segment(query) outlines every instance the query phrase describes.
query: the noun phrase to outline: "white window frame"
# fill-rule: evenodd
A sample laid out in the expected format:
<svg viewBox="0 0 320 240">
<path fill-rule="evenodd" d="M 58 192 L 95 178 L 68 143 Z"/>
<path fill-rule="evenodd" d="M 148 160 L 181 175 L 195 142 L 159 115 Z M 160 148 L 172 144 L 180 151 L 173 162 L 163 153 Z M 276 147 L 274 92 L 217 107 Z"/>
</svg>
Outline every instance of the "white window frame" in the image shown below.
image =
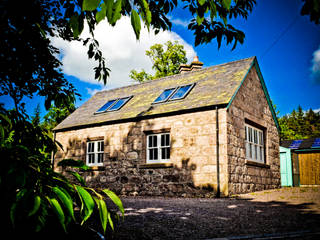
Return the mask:
<svg viewBox="0 0 320 240">
<path fill-rule="evenodd" d="M 147 156 L 146 163 L 170 163 L 170 153 L 171 149 L 170 145 L 171 141 L 170 137 L 170 133 L 166 132 L 166 133 L 153 134 L 149 134 L 145 137 L 147 137 Z M 152 150 L 153 149 L 157 149 L 157 159 L 150 159 L 150 150 Z M 164 143 L 165 141 L 165 145 L 162 146 L 161 143 L 161 136 L 165 136 L 168 135 L 169 137 L 169 141 L 167 144 L 165 139 Z M 157 141 L 157 142 L 156 146 L 149 146 L 150 141 L 150 137 L 156 137 Z M 169 158 L 162 158 L 162 151 L 169 151 Z"/>
<path fill-rule="evenodd" d="M 86 165 L 89 166 L 103 166 L 104 156 L 104 140 L 98 140 L 96 141 L 89 141 L 87 142 L 86 155 Z M 92 143 L 93 145 L 93 150 L 92 147 Z M 93 159 L 90 158 L 94 157 L 93 158 Z"/>
<path fill-rule="evenodd" d="M 249 124 L 245 124 L 245 145 L 246 159 L 252 161 L 260 163 L 265 163 L 265 140 L 264 131 Z"/>
</svg>

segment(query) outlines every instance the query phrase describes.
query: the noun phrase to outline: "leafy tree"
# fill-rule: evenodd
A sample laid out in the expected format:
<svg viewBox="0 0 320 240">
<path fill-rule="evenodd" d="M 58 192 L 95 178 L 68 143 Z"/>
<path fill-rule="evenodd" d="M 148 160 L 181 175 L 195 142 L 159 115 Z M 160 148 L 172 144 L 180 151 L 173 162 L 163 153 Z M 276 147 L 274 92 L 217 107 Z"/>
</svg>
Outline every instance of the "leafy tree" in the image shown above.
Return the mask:
<svg viewBox="0 0 320 240">
<path fill-rule="evenodd" d="M 311 109 L 305 113 L 302 109 L 300 105 L 297 110 L 293 110 L 291 113 L 279 118 L 278 119 L 281 130 L 280 139 L 284 140 L 305 139 L 315 137 L 320 137 L 320 112 L 316 113 Z"/>
<path fill-rule="evenodd" d="M 317 0 L 301 0 L 305 3 L 304 4 L 301 10 L 301 15 L 309 15 L 310 19 L 310 21 L 315 23 L 316 24 L 320 24 L 320 2 Z"/>
<path fill-rule="evenodd" d="M 53 105 L 52 104 L 47 113 L 44 117 L 44 120 L 41 125 L 45 128 L 50 131 L 66 118 L 68 116 L 77 109 L 73 103 L 70 103 L 70 104 L 62 108 L 59 108 Z"/>
<path fill-rule="evenodd" d="M 131 78 L 136 81 L 141 82 L 166 76 L 169 76 L 178 73 L 180 64 L 185 64 L 187 61 L 186 55 L 186 51 L 184 50 L 184 46 L 180 44 L 176 40 L 173 44 L 171 41 L 165 42 L 166 49 L 164 49 L 164 45 L 160 44 L 156 44 L 150 47 L 150 50 L 146 50 L 146 55 L 150 58 L 153 64 L 152 68 L 155 70 L 155 75 L 148 74 L 143 69 L 140 73 L 135 70 L 131 70 L 130 75 Z"/>
</svg>

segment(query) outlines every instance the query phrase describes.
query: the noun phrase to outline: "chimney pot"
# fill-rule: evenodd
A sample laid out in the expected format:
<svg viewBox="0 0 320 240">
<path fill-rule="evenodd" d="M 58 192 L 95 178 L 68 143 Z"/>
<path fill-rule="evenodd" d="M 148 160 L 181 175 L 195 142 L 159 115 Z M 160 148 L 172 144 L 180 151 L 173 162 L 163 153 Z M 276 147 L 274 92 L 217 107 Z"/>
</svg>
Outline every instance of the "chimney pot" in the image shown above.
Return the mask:
<svg viewBox="0 0 320 240">
<path fill-rule="evenodd" d="M 196 55 L 193 60 L 193 61 L 190 66 L 191 70 L 192 71 L 202 69 L 203 63 L 199 61 L 198 55 L 197 57 Z"/>
</svg>

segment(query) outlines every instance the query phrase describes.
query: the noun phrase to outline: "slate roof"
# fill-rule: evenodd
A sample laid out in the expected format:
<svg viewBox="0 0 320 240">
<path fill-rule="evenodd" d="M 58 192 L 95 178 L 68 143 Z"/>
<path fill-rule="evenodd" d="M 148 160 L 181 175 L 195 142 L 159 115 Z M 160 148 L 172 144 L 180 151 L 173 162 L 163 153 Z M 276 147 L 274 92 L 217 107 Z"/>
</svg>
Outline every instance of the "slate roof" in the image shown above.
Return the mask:
<svg viewBox="0 0 320 240">
<path fill-rule="evenodd" d="M 281 142 L 280 146 L 282 147 L 289 148 L 295 151 L 296 150 L 304 150 L 311 149 L 316 150 L 316 149 L 320 150 L 320 148 L 319 144 L 315 144 L 319 142 L 320 142 L 320 136 L 316 138 L 303 139 L 299 140 L 285 140 Z"/>
<path fill-rule="evenodd" d="M 212 106 L 227 104 L 232 100 L 246 75 L 256 60 L 255 56 L 248 58 L 214 66 L 195 71 L 184 73 L 149 81 L 144 83 L 127 86 L 115 89 L 98 92 L 63 121 L 53 130 L 57 131 L 66 129 L 82 127 L 90 125 L 96 125 L 118 121 L 125 121 L 135 119 L 141 117 L 149 117 L 167 114 L 173 114 L 182 111 L 191 111 L 194 109 L 204 108 Z M 152 104 L 155 99 L 167 88 L 175 87 L 191 83 L 196 83 L 194 87 L 184 99 L 158 104 Z M 120 110 L 112 112 L 107 112 L 99 114 L 93 114 L 103 105 L 110 100 L 129 96 L 133 96 L 131 100 L 124 105 Z"/>
</svg>

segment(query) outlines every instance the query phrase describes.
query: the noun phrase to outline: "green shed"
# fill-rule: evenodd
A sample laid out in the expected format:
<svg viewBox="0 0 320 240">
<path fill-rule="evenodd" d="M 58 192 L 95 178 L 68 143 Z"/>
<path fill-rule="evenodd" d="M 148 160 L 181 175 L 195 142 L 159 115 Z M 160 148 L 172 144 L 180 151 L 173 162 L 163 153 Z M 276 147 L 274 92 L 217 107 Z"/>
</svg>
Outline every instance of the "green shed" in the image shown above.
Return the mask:
<svg viewBox="0 0 320 240">
<path fill-rule="evenodd" d="M 280 164 L 281 182 L 281 186 L 320 186 L 320 138 L 309 138 L 311 139 L 295 140 L 288 140 L 281 142 L 280 151 Z"/>
</svg>

